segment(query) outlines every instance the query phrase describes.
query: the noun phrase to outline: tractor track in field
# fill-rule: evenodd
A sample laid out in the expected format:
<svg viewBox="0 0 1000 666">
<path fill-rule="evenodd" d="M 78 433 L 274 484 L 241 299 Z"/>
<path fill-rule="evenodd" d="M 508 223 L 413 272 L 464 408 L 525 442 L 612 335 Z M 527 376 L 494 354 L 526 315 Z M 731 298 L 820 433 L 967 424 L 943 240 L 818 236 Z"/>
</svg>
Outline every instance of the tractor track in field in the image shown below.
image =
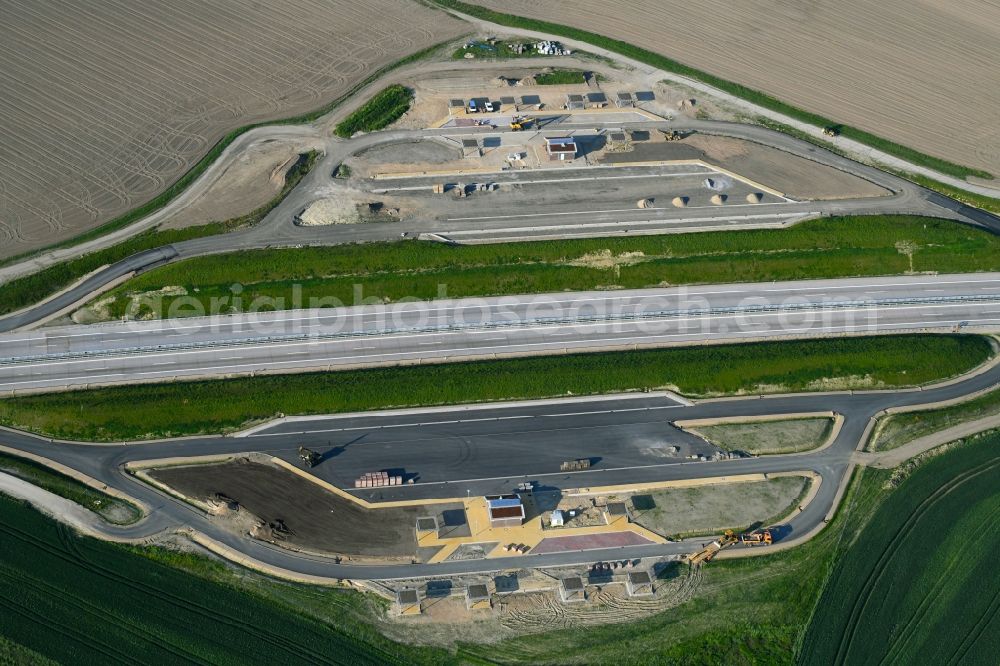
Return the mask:
<svg viewBox="0 0 1000 666">
<path fill-rule="evenodd" d="M 846 654 L 855 638 L 860 624 L 860 619 L 874 592 L 877 585 L 884 575 L 893 556 L 898 551 L 890 547 L 880 553 L 872 573 L 867 576 L 852 607 L 847 624 L 839 642 L 834 663 L 845 664 Z M 996 458 L 972 470 L 969 470 L 950 480 L 921 502 L 894 533 L 890 541 L 890 545 L 909 535 L 915 528 L 920 519 L 929 509 L 965 483 L 1000 466 L 1000 458 Z"/>
</svg>

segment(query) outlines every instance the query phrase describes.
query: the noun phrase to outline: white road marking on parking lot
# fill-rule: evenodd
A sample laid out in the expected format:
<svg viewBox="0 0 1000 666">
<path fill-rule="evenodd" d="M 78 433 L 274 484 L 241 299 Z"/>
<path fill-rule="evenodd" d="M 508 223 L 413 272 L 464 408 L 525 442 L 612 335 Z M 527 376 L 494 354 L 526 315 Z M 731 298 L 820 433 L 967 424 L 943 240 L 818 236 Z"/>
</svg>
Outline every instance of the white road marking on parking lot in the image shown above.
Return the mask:
<svg viewBox="0 0 1000 666">
<path fill-rule="evenodd" d="M 448 222 L 469 221 L 500 220 L 523 218 L 551 217 L 603 213 L 649 213 L 649 209 L 639 209 L 634 207 L 625 209 L 590 209 L 583 211 L 579 210 L 539 213 L 533 213 L 454 218 L 447 218 Z M 731 204 L 723 207 L 713 206 L 688 207 L 688 210 L 695 209 L 717 209 L 721 210 L 739 208 L 759 208 L 763 205 L 783 205 L 777 202 L 773 202 L 769 204 Z M 688 218 L 694 221 L 713 220 L 717 218 Z M 798 212 L 793 215 L 802 215 L 807 213 Z M 757 217 L 769 217 L 774 215 L 763 215 Z M 448 231 L 450 235 L 460 233 Z M 792 215 L 792 213 L 785 213 L 785 215 Z M 672 210 L 665 207 L 663 210 Z"/>
<path fill-rule="evenodd" d="M 636 174 L 617 176 L 593 176 L 574 178 L 540 179 L 522 180 L 507 180 L 497 183 L 501 185 L 533 185 L 577 182 L 619 180 L 654 178 L 669 178 L 718 174 L 713 171 L 698 171 L 696 172 L 681 172 L 646 174 Z M 383 194 L 393 192 L 410 191 L 433 190 L 434 184 L 429 185 L 407 186 L 400 187 L 372 189 L 372 193 Z"/>
</svg>

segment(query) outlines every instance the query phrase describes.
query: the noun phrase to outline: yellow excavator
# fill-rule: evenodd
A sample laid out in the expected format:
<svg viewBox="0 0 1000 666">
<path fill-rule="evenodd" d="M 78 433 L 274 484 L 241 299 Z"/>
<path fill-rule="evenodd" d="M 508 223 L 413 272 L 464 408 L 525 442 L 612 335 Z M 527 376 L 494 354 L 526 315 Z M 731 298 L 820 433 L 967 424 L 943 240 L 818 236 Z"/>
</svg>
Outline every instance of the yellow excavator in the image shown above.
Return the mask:
<svg viewBox="0 0 1000 666">
<path fill-rule="evenodd" d="M 717 553 L 726 548 L 737 543 L 738 539 L 733 530 L 727 530 L 721 538 L 711 543 L 699 551 L 688 555 L 687 560 L 691 566 L 698 565 L 704 562 L 711 561 Z"/>
<path fill-rule="evenodd" d="M 522 116 L 516 116 L 511 119 L 510 126 L 511 131 L 521 131 L 530 125 L 530 120 Z"/>
</svg>

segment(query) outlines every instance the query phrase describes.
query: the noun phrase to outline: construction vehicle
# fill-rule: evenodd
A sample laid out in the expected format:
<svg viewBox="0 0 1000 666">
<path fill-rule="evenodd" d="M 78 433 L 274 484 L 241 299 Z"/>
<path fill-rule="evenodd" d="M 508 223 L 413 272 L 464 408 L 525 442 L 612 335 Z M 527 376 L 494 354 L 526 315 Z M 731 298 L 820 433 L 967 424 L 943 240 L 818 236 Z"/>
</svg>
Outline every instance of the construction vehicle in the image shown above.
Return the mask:
<svg viewBox="0 0 1000 666">
<path fill-rule="evenodd" d="M 683 139 L 684 135 L 680 132 L 676 130 L 660 130 L 663 135 L 667 141 L 678 141 Z"/>
<path fill-rule="evenodd" d="M 591 462 L 589 458 L 584 458 L 561 463 L 560 467 L 560 471 L 578 471 L 587 469 L 591 467 Z"/>
<path fill-rule="evenodd" d="M 834 137 L 838 136 L 840 134 L 840 130 L 838 126 L 834 126 L 830 125 L 832 126 L 827 126 L 823 128 L 823 134 L 827 136 Z"/>
<path fill-rule="evenodd" d="M 311 468 L 319 463 L 321 460 L 321 454 L 301 446 L 298 449 L 298 453 L 301 460 L 307 468 Z"/>
<path fill-rule="evenodd" d="M 771 532 L 766 529 L 758 529 L 751 532 L 740 534 L 740 542 L 748 546 L 765 545 L 771 545 L 773 542 L 773 538 Z"/>
<path fill-rule="evenodd" d="M 710 561 L 722 550 L 738 542 L 738 538 L 732 530 L 727 530 L 721 538 L 711 543 L 699 551 L 688 555 L 687 560 L 690 566 L 694 566 Z"/>
<path fill-rule="evenodd" d="M 515 116 L 511 119 L 510 126 L 511 131 L 521 131 L 525 129 L 529 126 L 531 121 L 527 118 L 522 116 Z"/>
</svg>

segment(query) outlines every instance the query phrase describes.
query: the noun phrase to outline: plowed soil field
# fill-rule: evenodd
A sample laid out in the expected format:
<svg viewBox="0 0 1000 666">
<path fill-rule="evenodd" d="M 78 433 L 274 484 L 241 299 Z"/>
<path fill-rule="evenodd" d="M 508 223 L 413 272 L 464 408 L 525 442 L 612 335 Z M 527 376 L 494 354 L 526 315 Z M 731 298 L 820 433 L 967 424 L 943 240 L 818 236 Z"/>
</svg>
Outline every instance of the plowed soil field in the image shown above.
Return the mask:
<svg viewBox="0 0 1000 666">
<path fill-rule="evenodd" d="M 732 3 L 578 0 L 568 12 L 566 4 L 528 0 L 469 0 L 495 10 L 584 29 L 633 44 L 716 75 L 761 90 L 790 103 L 938 157 L 1000 175 L 1000 129 L 996 123 L 1000 99 L 1000 5 L 990 0 L 906 0 L 819 2 L 756 0 Z"/>
<path fill-rule="evenodd" d="M 465 24 L 410 0 L 302 0 L 291 3 L 267 3 L 254 0 L 221 0 L 209 3 L 188 0 L 133 2 L 122 0 L 37 0 L 30 2 L 2 1 L 3 26 L 0 30 L 0 208 L 0 259 L 70 238 L 153 198 L 181 175 L 230 130 L 250 122 L 287 117 L 313 110 L 338 97 L 385 64 L 461 33 Z"/>
</svg>

